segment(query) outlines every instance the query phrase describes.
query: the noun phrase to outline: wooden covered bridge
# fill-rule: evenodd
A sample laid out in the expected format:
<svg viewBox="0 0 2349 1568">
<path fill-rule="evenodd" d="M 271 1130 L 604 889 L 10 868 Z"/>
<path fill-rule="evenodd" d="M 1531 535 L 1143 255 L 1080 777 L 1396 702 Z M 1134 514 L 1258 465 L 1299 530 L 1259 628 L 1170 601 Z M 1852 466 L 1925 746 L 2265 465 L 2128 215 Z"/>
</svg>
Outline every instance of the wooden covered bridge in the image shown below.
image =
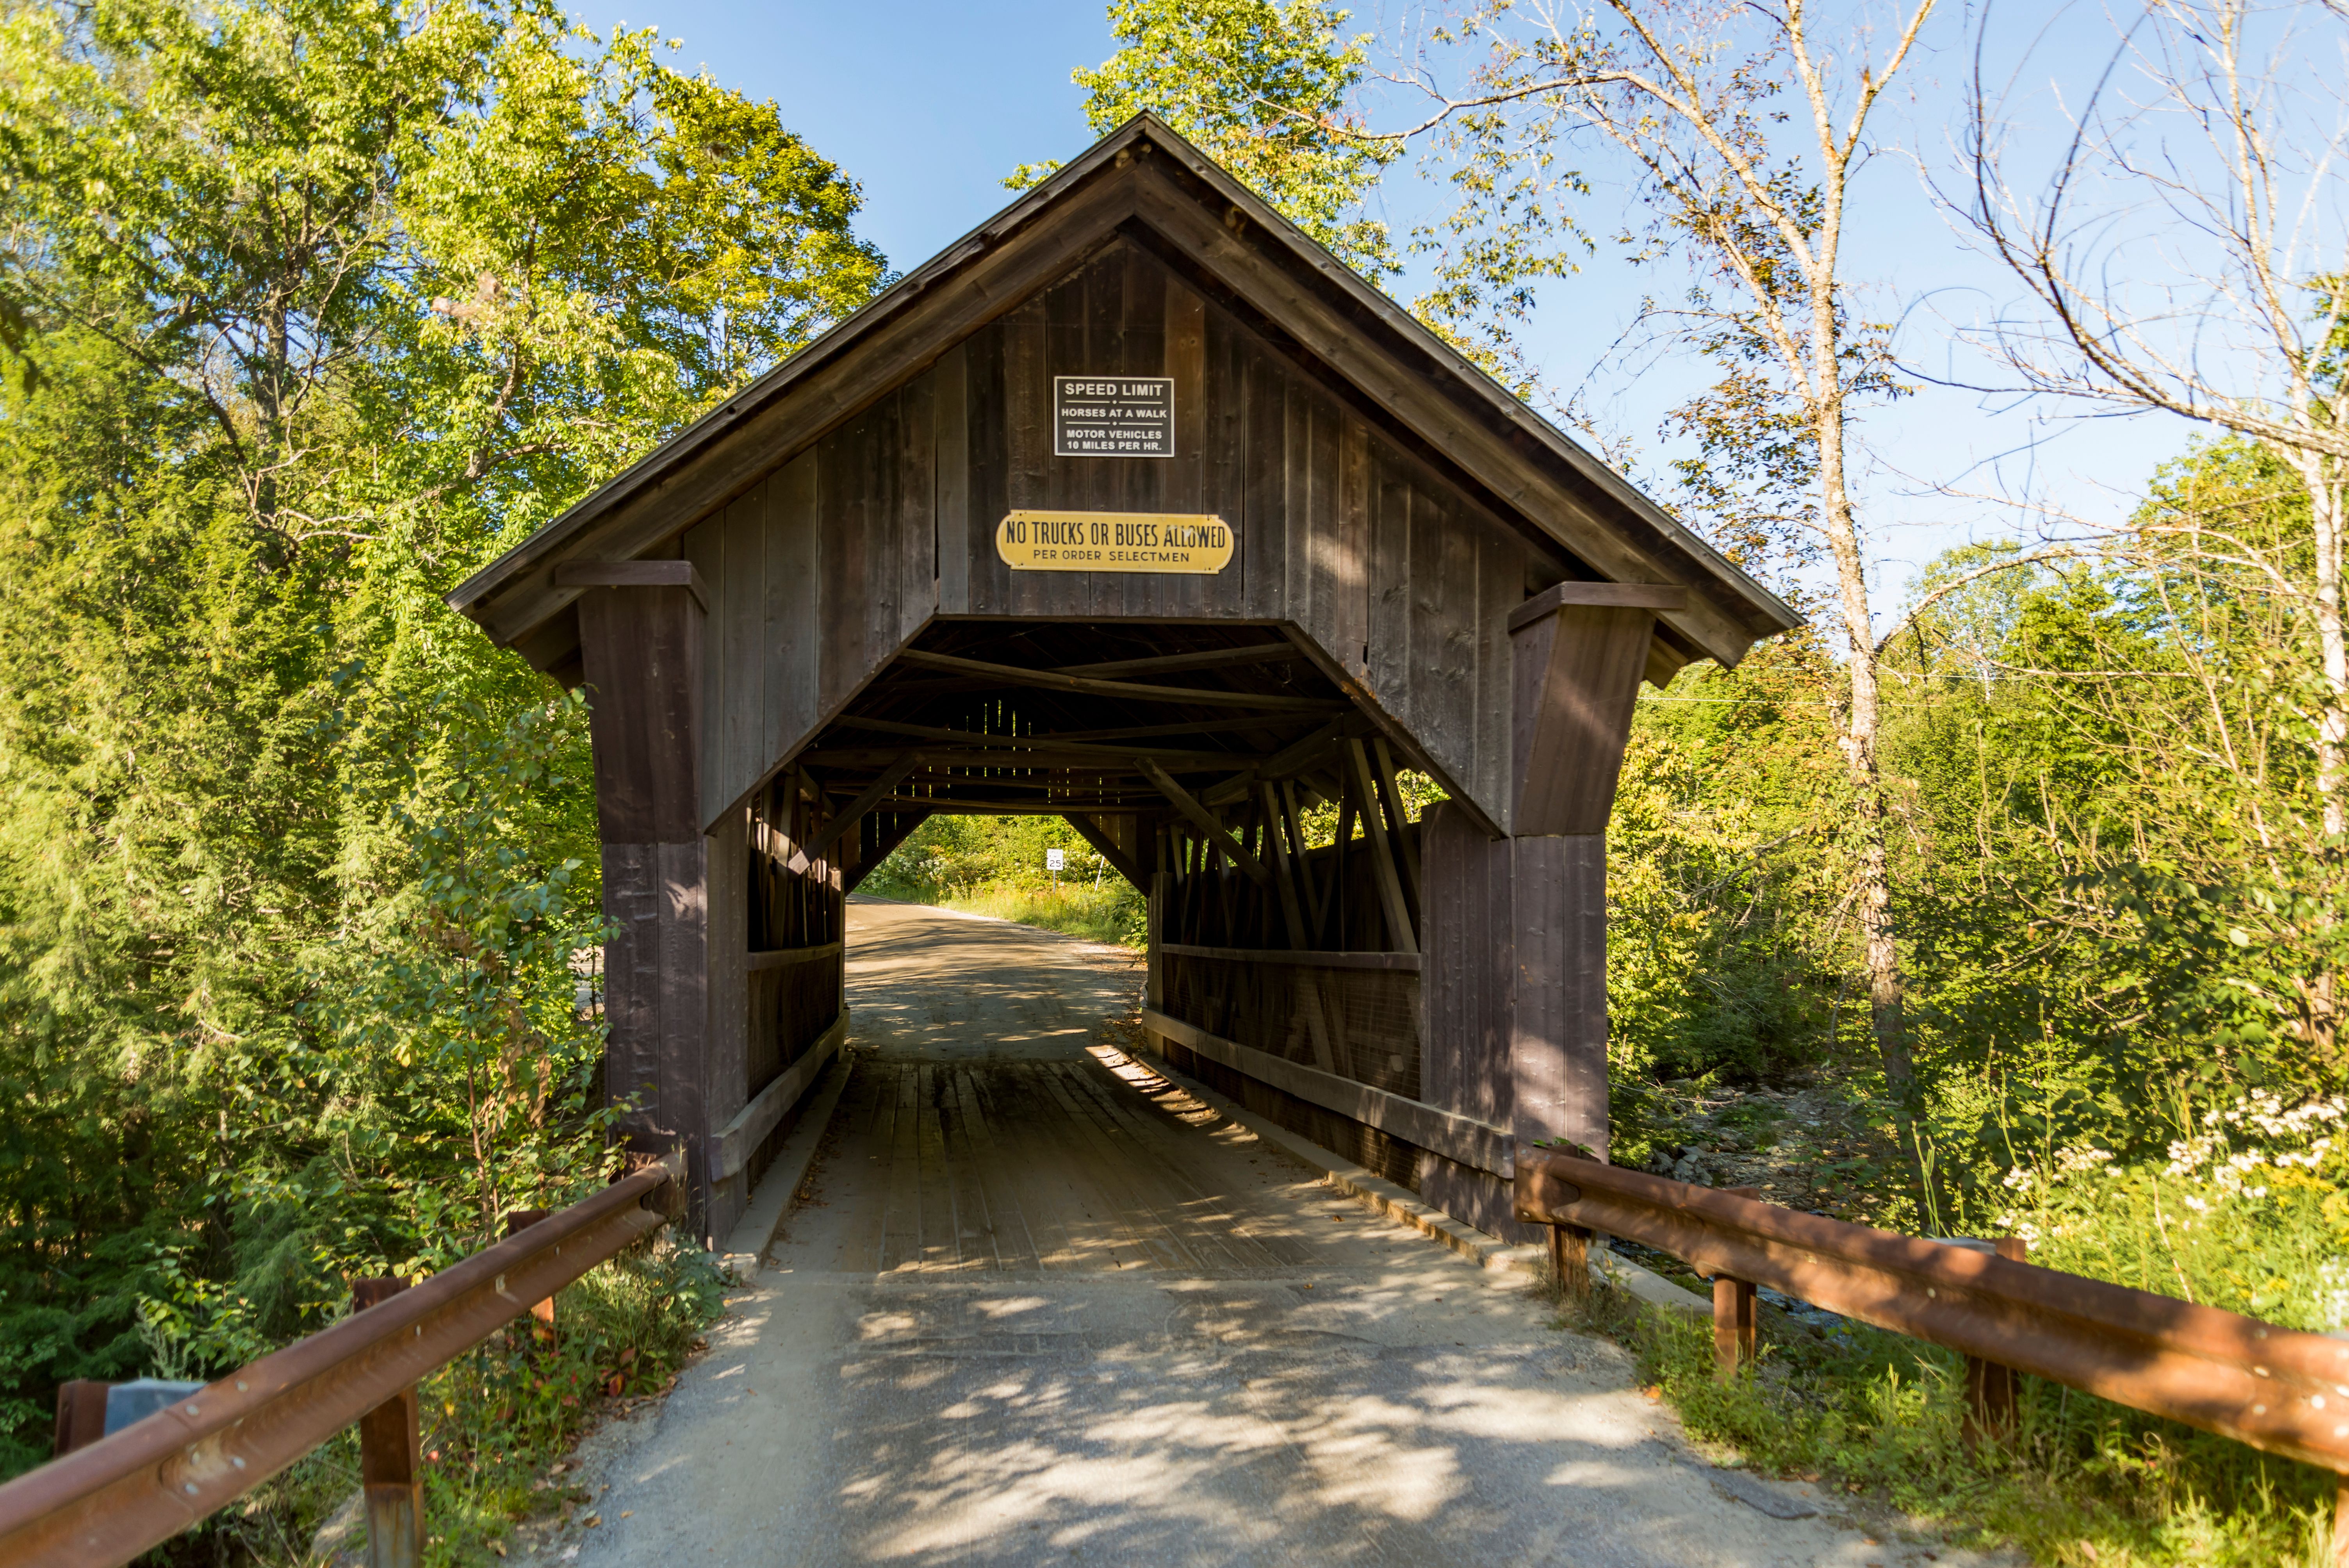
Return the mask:
<svg viewBox="0 0 2349 1568">
<path fill-rule="evenodd" d="M 516 1526 L 529 1559 L 609 1568 L 642 1563 L 1476 1562 L 1717 1568 L 1893 1557 L 1816 1493 L 1691 1461 L 1624 1374 L 1527 1295 L 1332 1193 L 1333 1150 L 1488 1233 L 1630 1236 L 1709 1273 L 1723 1375 L 1754 1355 L 1757 1284 L 1963 1352 L 1972 1439 L 2014 1430 L 2021 1370 L 2347 1472 L 2335 1396 L 2349 1350 L 2330 1339 L 1979 1252 L 1880 1233 L 1528 1146 L 1607 1146 L 1604 831 L 1638 686 L 1702 656 L 1728 663 L 1796 617 L 1149 118 L 1136 119 L 455 593 L 452 603 L 547 673 L 589 687 L 606 902 L 606 1091 L 656 1161 L 425 1280 L 358 1280 L 351 1316 L 205 1385 L 69 1383 L 58 1391 L 57 1460 L 0 1487 L 0 1565 L 127 1563 L 357 1420 L 369 1561 L 407 1568 L 428 1542 L 417 1380 L 685 1211 L 700 1238 L 729 1236 L 766 1166 L 789 1157 L 759 1202 L 814 1194 L 750 1252 L 759 1263 L 657 1420 L 606 1446 L 591 1515 Z M 846 893 L 925 818 L 943 811 L 1062 815 L 1149 898 L 1143 1031 L 1171 1075 L 1091 1037 L 1090 1022 L 1131 1002 L 1129 972 L 1086 972 L 1044 934 L 908 906 L 859 905 L 854 959 Z M 1446 797 L 1412 820 L 1398 776 L 1415 769 Z M 853 1070 L 830 1073 L 854 993 L 861 1014 Z M 2332 1555 L 2349 1566 L 2349 1489 Z M 1651 1276 L 1650 1299 L 1703 1305 Z"/>
<path fill-rule="evenodd" d="M 1705 656 L 1727 665 L 1796 615 L 1155 120 L 1136 119 L 460 588 L 450 602 L 542 670 L 590 689 L 606 910 L 607 1088 L 637 1143 L 686 1154 L 699 1234 L 725 1236 L 795 1104 L 845 1032 L 843 896 L 920 821 L 939 811 L 1061 815 L 1150 899 L 1144 1026 L 1174 1065 L 1489 1232 L 1508 1232 L 1512 1149 L 1532 1140 L 1607 1146 L 1604 831 L 1638 686 Z M 1411 821 L 1396 787 L 1402 769 L 1433 778 L 1449 799 Z M 1336 843 L 1311 847 L 1300 819 L 1335 805 Z"/>
</svg>

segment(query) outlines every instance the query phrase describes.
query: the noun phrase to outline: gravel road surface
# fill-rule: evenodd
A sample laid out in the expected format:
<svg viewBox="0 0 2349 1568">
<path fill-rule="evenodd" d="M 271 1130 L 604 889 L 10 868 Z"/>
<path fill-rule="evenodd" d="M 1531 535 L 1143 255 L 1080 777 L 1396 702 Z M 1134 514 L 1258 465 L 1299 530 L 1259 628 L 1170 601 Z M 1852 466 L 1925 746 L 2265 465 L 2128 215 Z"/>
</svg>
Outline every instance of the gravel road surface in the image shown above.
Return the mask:
<svg viewBox="0 0 2349 1568">
<path fill-rule="evenodd" d="M 1139 973 L 1108 952 L 1018 926 L 860 900 L 849 913 L 853 1072 L 802 1201 L 786 1215 L 755 1287 L 735 1297 L 706 1355 L 658 1408 L 605 1429 L 585 1453 L 601 1523 L 552 1550 L 584 1567 L 945 1563 L 1654 1565 L 1923 1564 L 1923 1550 L 1842 1527 L 1813 1490 L 1713 1470 L 1682 1444 L 1669 1416 L 1638 1394 L 1620 1349 L 1548 1327 L 1549 1314 L 1510 1275 L 1491 1274 L 1336 1195 L 1293 1159 L 1111 1048 L 1098 1025 L 1131 1006 Z"/>
</svg>

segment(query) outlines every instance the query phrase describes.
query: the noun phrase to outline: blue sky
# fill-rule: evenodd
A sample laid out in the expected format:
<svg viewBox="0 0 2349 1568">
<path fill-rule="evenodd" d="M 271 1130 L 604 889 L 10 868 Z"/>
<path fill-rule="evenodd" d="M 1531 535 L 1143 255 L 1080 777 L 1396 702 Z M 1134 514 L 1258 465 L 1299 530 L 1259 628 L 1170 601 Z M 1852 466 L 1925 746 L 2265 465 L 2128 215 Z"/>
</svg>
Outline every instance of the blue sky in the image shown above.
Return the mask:
<svg viewBox="0 0 2349 1568">
<path fill-rule="evenodd" d="M 685 43 L 674 60 L 781 108 L 782 119 L 861 181 L 867 200 L 863 228 L 900 270 L 917 264 L 1010 199 L 999 181 L 1017 163 L 1072 155 L 1091 140 L 1070 70 L 1102 60 L 1115 46 L 1098 0 L 1062 4 L 744 5 L 737 0 L 606 0 L 607 9 L 578 13 L 591 27 L 653 26 Z M 2123 511 L 2155 464 L 2178 451 L 2187 433 L 2174 423 L 2072 419 L 2067 410 L 1932 388 L 1868 419 L 1862 483 L 1877 576 L 1875 599 L 1888 619 L 1914 568 L 1953 543 L 2013 534 L 2023 523 L 2011 508 L 1934 491 L 1938 483 L 1981 490 L 2037 486 L 2103 518 Z M 1950 354 L 1943 317 L 1971 319 L 2014 297 L 2014 285 L 1968 251 L 1925 193 L 1912 164 L 1887 155 L 1870 172 L 1855 221 L 1849 273 L 1873 312 L 1900 322 L 1903 357 L 1935 374 L 1981 377 L 1987 367 Z M 1632 319 L 1644 293 L 1680 285 L 1604 259 L 1547 289 L 1528 342 L 1553 382 L 1574 383 Z M 1641 479 L 1656 489 L 1669 452 L 1655 432 L 1663 411 L 1701 383 L 1700 367 L 1669 358 L 1600 377 L 1599 417 L 1635 445 Z M 1951 28 L 1881 123 L 1889 137 L 1947 163 L 1964 42 Z M 1387 216 L 1401 227 L 1431 201 L 1401 165 L 1390 176 Z M 2100 54 L 2101 14 L 2079 10 L 2083 61 Z M 1355 25 L 1377 26 L 1374 6 L 1361 5 Z"/>
</svg>

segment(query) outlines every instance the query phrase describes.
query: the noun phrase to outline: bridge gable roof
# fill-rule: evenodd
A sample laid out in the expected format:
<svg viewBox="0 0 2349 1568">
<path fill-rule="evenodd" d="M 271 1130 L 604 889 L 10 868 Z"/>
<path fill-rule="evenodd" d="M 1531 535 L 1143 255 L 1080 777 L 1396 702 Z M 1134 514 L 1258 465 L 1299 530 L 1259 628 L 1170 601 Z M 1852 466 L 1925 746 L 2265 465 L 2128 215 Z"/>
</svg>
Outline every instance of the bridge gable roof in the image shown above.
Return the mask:
<svg viewBox="0 0 2349 1568">
<path fill-rule="evenodd" d="M 1131 120 L 790 358 L 672 438 L 451 592 L 447 602 L 544 669 L 571 665 L 578 640 L 570 607 L 579 590 L 556 583 L 560 564 L 676 556 L 683 535 L 939 360 L 940 356 L 1122 237 L 1145 248 L 1200 292 L 1245 318 L 1291 358 L 1527 538 L 1567 558 L 1568 576 L 1684 586 L 1687 608 L 1664 612 L 1656 629 L 1661 674 L 1700 655 L 1733 664 L 1754 640 L 1801 624 L 1795 612 L 1705 544 L 1588 449 L 1548 423 L 1152 115 Z"/>
</svg>

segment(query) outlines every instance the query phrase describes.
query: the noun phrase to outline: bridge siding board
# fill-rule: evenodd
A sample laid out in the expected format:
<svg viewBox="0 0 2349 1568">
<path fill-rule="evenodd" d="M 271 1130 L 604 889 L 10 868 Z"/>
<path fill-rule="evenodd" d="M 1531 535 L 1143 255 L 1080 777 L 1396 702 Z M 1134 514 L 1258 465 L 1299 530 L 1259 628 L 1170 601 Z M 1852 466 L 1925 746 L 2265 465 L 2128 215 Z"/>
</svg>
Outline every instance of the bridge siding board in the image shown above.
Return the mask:
<svg viewBox="0 0 2349 1568">
<path fill-rule="evenodd" d="M 902 468 L 896 476 L 892 528 L 896 539 L 899 616 L 890 643 L 893 649 L 913 634 L 934 614 L 937 605 L 938 538 L 935 472 L 936 403 L 936 376 L 928 373 L 906 387 L 903 396 Z"/>
<path fill-rule="evenodd" d="M 762 724 L 763 746 L 770 758 L 781 754 L 791 739 L 787 727 L 797 715 L 815 711 L 821 663 L 817 649 L 818 623 L 808 590 L 819 580 L 821 552 L 816 457 L 810 451 L 771 477 L 764 488 L 766 525 L 771 539 L 766 562 L 764 634 L 767 652 L 766 709 Z"/>
<path fill-rule="evenodd" d="M 1054 334 L 1039 409 L 1050 414 L 1052 377 L 1094 372 L 1133 374 L 1140 356 L 1129 291 L 1130 269 L 1121 264 L 1123 253 L 1115 251 L 1078 275 L 1067 304 L 1075 308 L 1070 330 Z M 1069 463 L 1076 494 L 1088 498 L 1077 504 L 1084 511 L 1162 510 L 1164 463 L 1077 459 Z M 1123 574 L 1085 574 L 1076 578 L 1074 602 L 1087 614 L 1108 617 L 1125 614 Z M 1054 469 L 1067 459 L 1050 459 Z"/>
<path fill-rule="evenodd" d="M 970 557 L 970 467 L 968 419 L 968 356 L 965 346 L 957 345 L 944 355 L 929 375 L 934 386 L 933 467 L 936 517 L 934 538 L 938 607 L 942 613 L 963 610 L 968 603 Z"/>
<path fill-rule="evenodd" d="M 733 503 L 723 515 L 714 574 L 705 566 L 702 573 L 713 591 L 719 634 L 712 673 L 717 684 L 714 734 L 719 748 L 716 777 L 756 777 L 764 769 L 764 715 L 770 705 L 764 684 L 765 585 L 764 554 L 767 542 L 762 485 Z"/>
<path fill-rule="evenodd" d="M 1422 863 L 1425 882 L 1427 945 L 1423 963 L 1423 1093 L 1429 1103 L 1501 1127 L 1512 1127 L 1515 1114 L 1510 1001 L 1515 965 L 1511 841 L 1491 841 L 1454 805 L 1432 806 L 1422 819 Z M 1513 1239 L 1530 1239 L 1531 1229 L 1516 1225 L 1508 1185 L 1484 1172 L 1429 1150 L 1421 1155 L 1417 1188 L 1431 1203 L 1477 1228 Z"/>
<path fill-rule="evenodd" d="M 750 814 L 746 809 L 736 811 L 708 841 L 707 865 L 705 1094 L 702 1119 L 707 1157 L 714 1166 L 718 1153 L 715 1133 L 730 1122 L 748 1102 L 750 998 L 747 970 Z M 750 1177 L 742 1172 L 717 1181 L 714 1171 L 706 1234 L 728 1236 L 748 1204 Z"/>
<path fill-rule="evenodd" d="M 1241 573 L 1243 614 L 1259 621 L 1284 615 L 1282 593 L 1287 576 L 1285 535 L 1280 521 L 1285 508 L 1285 383 L 1266 357 L 1248 353 L 1237 332 L 1226 330 L 1227 319 L 1218 313 L 1211 320 L 1212 328 L 1233 346 L 1239 391 L 1237 416 L 1239 448 L 1239 502 L 1236 522 L 1240 531 L 1232 570 Z"/>
<path fill-rule="evenodd" d="M 720 657 L 710 674 L 704 821 L 734 802 L 808 738 L 935 610 L 949 614 L 1295 620 L 1346 675 L 1367 681 L 1380 704 L 1488 816 L 1506 820 L 1506 759 L 1490 741 L 1505 696 L 1492 666 L 1506 663 L 1497 615 L 1547 564 L 1519 536 L 1319 387 L 1270 344 L 1139 248 L 1123 241 L 978 330 L 920 375 L 887 393 L 685 538 L 685 552 L 717 590 Z M 1241 530 L 1235 563 L 1214 576 L 1010 572 L 993 550 L 994 525 L 1011 508 L 1074 504 L 1085 510 L 1214 511 Z M 1141 461 L 1056 459 L 1050 452 L 1049 377 L 1104 368 L 1177 376 L 1178 458 Z M 819 609 L 857 606 L 820 635 Z M 733 578 L 753 570 L 765 592 L 740 593 Z"/>
</svg>

